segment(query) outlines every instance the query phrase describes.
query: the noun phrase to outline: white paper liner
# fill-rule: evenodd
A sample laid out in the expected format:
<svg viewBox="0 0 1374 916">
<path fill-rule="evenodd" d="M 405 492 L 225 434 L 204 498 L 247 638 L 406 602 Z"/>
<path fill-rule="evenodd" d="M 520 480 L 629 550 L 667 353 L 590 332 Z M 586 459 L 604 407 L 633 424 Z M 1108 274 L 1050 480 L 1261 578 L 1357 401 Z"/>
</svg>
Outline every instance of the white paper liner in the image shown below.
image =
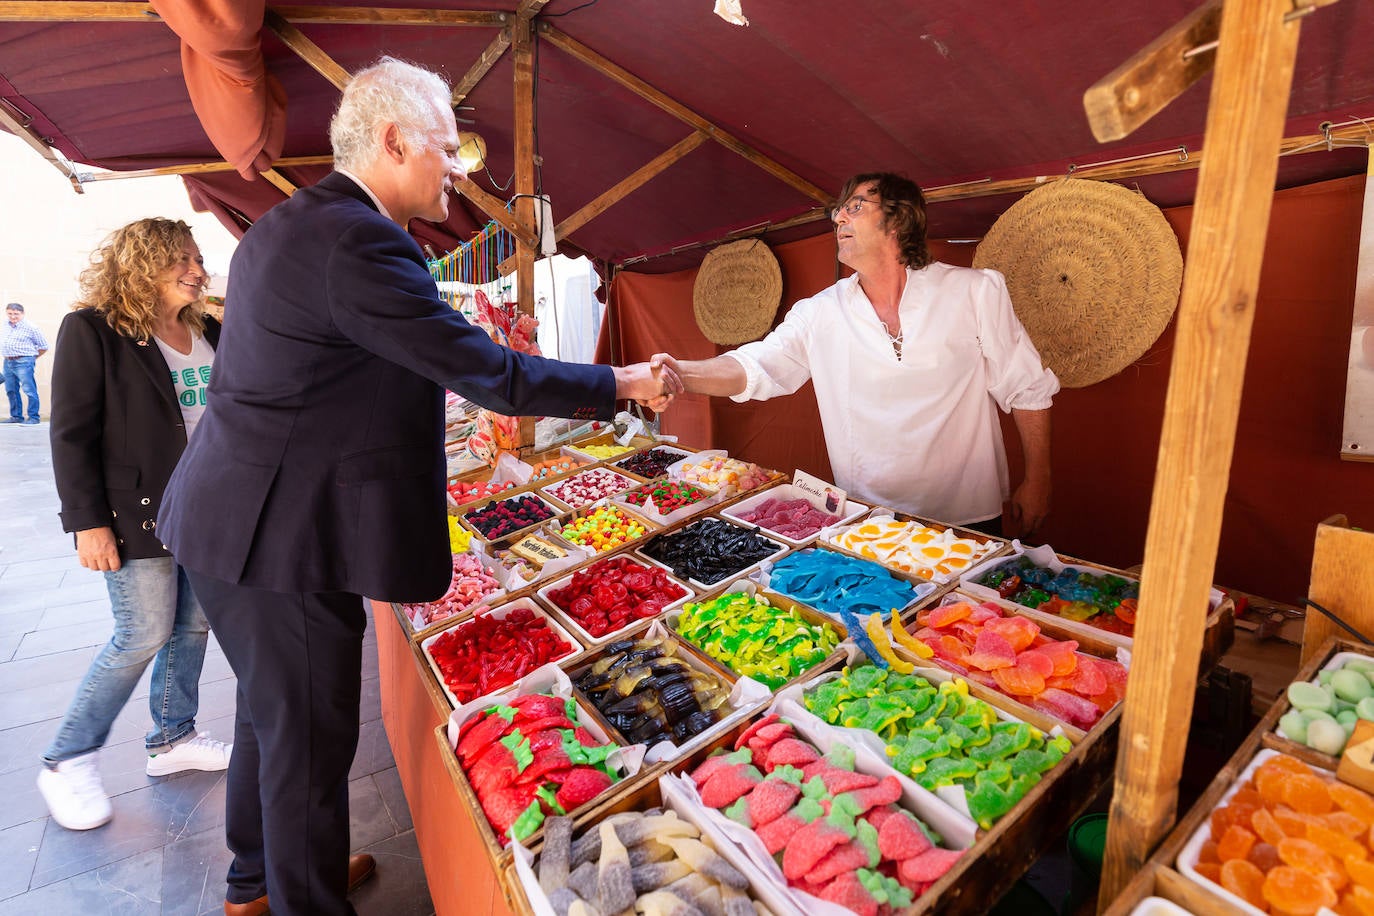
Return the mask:
<svg viewBox="0 0 1374 916">
<path fill-rule="evenodd" d="M 742 517 L 768 499 L 776 499 L 783 501 L 806 498 L 804 493 L 792 483 L 785 483 L 765 490 L 743 499 L 737 503 L 722 510 L 719 514 L 742 525 L 757 527 L 776 539 L 795 546 L 811 543 L 820 533 L 828 528 L 848 525 L 870 509 L 868 505 L 853 500 L 847 499 L 838 519 L 804 539 L 795 539 L 762 525 L 747 521 Z"/>
<path fill-rule="evenodd" d="M 707 583 L 690 577 L 686 580 L 703 592 L 713 592 L 719 590 L 722 582 L 731 577 L 749 576 L 761 568 L 762 564 L 779 558 L 791 550 L 789 546 L 759 532 L 758 536 L 776 545 L 778 550 L 744 567 L 713 583 Z M 676 574 L 671 566 L 646 554 L 640 546 L 634 549 L 635 557 Z M 726 522 L 746 530 L 753 530 L 747 527 L 732 522 Z M 687 529 L 683 528 L 669 534 L 676 534 Z"/>
<path fill-rule="evenodd" d="M 790 701 L 793 710 L 786 715 L 795 722 L 800 718 L 814 723 L 815 727 L 830 729 L 846 736 L 847 741 L 861 743 L 885 761 L 887 744 L 878 734 L 867 729 L 852 728 L 830 724 L 806 709 L 802 695 L 826 682 L 837 679 L 843 675 L 843 671 L 828 671 L 811 680 L 786 687 L 778 692 L 775 702 Z M 939 787 L 931 794 L 964 818 L 974 820 L 968 808 L 966 790 L 959 785 Z M 959 677 L 943 669 L 921 668 L 912 673 L 936 686 Z M 1001 721 L 1029 724 L 997 706 L 988 703 Z M 1047 734 L 1053 737 L 1063 734 L 1063 729 L 1057 726 Z M 911 778 L 893 769 L 894 773 L 904 780 Z M 925 789 L 912 781 L 919 788 Z"/>
<path fill-rule="evenodd" d="M 1196 869 L 1202 845 L 1209 839 L 1211 832 L 1210 817 L 1201 823 L 1180 851 L 1176 860 L 1180 872 L 1212 893 L 1225 899 L 1240 910 L 1253 916 L 1265 916 L 1264 912 L 1225 889 L 1222 885 L 1199 874 Z M 1266 760 L 1279 755 L 1278 751 L 1261 749 L 1228 789 L 1215 807 L 1221 808 L 1238 792 L 1240 788 Z M 1330 908 L 1323 907 L 1317 911 L 1317 916 L 1337 916 Z"/>
<path fill-rule="evenodd" d="M 715 850 L 750 881 L 750 894 L 778 916 L 806 916 L 806 912 L 797 908 L 784 887 L 775 884 L 730 841 L 712 830 L 705 815 L 705 809 L 672 787 L 664 785 L 664 779 L 659 779 L 663 808 L 676 812 L 679 817 L 697 827 Z M 535 916 L 555 916 L 554 910 L 540 887 L 534 868 L 534 855 L 516 841 L 511 845 L 517 877 Z M 583 826 L 582 832 L 597 827 L 594 823 Z M 841 916 L 850 912 L 845 910 L 834 915 Z"/>
<path fill-rule="evenodd" d="M 838 524 L 823 530 L 820 536 L 824 541 L 840 550 L 855 553 L 849 548 L 845 547 L 837 542 L 838 536 L 845 531 L 867 522 L 883 523 L 924 525 L 920 522 L 900 522 L 895 519 L 895 513 L 891 508 L 878 506 L 861 518 L 847 524 Z M 997 540 L 978 537 L 974 534 L 962 534 L 952 529 L 956 526 L 950 526 L 944 530 L 953 538 L 984 544 L 984 557 L 997 552 L 1003 543 Z M 933 566 L 921 566 L 931 573 L 930 581 L 940 584 L 948 584 L 967 572 L 936 572 Z M 873 560 L 886 567 L 905 575 L 918 575 L 918 574 L 887 565 L 881 560 Z M 976 556 L 970 559 L 971 564 L 981 562 L 981 558 Z"/>
<path fill-rule="evenodd" d="M 1194 916 L 1191 912 L 1164 898 L 1153 896 L 1142 899 L 1130 912 L 1127 916 Z"/>
<path fill-rule="evenodd" d="M 793 595 L 771 586 L 771 573 L 779 558 L 764 560 L 755 574 L 751 576 L 763 587 L 803 604 L 832 619 L 839 620 L 839 616 Z M 941 585 L 927 581 L 918 583 L 910 583 L 914 590 L 912 598 L 898 609 L 899 614 L 916 605 L 940 589 Z M 870 562 L 890 574 L 892 570 L 875 561 L 864 559 L 864 562 Z M 885 625 L 890 610 L 884 615 Z M 799 552 L 818 548 L 802 548 Z"/>
<path fill-rule="evenodd" d="M 599 637 L 592 636 L 576 619 L 570 612 L 561 608 L 553 598 L 551 593 L 570 584 L 574 574 L 569 574 L 538 589 L 536 593 L 541 601 L 550 607 L 559 619 L 566 622 L 571 631 L 589 645 L 598 646 L 614 641 L 649 618 L 636 618 L 624 626 Z M 665 606 L 657 616 L 677 608 L 695 597 L 692 588 L 670 574 L 668 578 L 686 592 L 682 597 Z M 635 556 L 622 554 L 628 560 L 645 569 L 662 568 L 661 566 L 650 566 Z M 613 557 L 605 557 L 601 559 L 613 559 Z"/>
<path fill-rule="evenodd" d="M 504 619 L 515 610 L 522 608 L 530 610 L 536 618 L 542 619 L 555 634 L 570 646 L 567 651 L 549 661 L 553 664 L 583 652 L 581 644 L 557 620 L 530 598 L 524 597 L 514 600 L 481 614 L 439 631 L 425 638 L 420 645 L 432 672 L 452 707 L 463 705 L 459 703 L 447 684 L 442 672 L 431 651 L 432 645 L 439 639 L 472 623 L 479 618 Z M 491 698 L 505 692 L 506 687 L 475 698 L 471 703 L 490 703 Z"/>
</svg>

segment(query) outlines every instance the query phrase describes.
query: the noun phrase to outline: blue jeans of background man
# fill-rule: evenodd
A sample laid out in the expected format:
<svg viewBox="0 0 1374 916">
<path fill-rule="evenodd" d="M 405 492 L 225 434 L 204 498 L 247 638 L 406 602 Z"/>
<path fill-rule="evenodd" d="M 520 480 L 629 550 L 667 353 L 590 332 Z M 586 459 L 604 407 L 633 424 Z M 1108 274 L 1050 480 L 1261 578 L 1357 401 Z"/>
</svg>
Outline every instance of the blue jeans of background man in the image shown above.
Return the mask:
<svg viewBox="0 0 1374 916">
<path fill-rule="evenodd" d="M 208 623 L 183 569 L 170 557 L 125 560 L 118 571 L 104 573 L 115 619 L 114 634 L 93 661 L 43 760 L 50 765 L 94 751 L 104 745 L 114 721 L 126 703 L 150 659 L 153 663 L 149 702 L 153 725 L 144 740 L 149 753 L 161 753 L 196 736 L 194 722 L 198 707 L 198 688 L 209 632 Z"/>
<path fill-rule="evenodd" d="M 21 393 L 28 398 L 28 419 L 36 421 L 39 419 L 39 402 L 35 377 L 36 356 L 32 356 L 4 358 L 4 376 L 6 392 L 9 400 L 10 418 L 19 421 L 24 419 L 23 406 Z"/>
</svg>

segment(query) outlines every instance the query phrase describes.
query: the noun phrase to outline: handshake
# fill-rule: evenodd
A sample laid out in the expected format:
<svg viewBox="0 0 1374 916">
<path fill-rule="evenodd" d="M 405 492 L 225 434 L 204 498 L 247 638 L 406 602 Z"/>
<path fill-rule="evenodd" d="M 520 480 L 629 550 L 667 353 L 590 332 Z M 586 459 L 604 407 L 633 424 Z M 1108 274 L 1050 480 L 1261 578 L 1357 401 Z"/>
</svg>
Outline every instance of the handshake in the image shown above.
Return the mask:
<svg viewBox="0 0 1374 916">
<path fill-rule="evenodd" d="M 617 388 L 616 395 L 618 399 L 632 399 L 641 405 L 659 413 L 665 412 L 675 396 L 683 392 L 685 388 L 676 360 L 668 354 L 656 354 L 648 361 L 622 367 L 614 367 Z"/>
</svg>

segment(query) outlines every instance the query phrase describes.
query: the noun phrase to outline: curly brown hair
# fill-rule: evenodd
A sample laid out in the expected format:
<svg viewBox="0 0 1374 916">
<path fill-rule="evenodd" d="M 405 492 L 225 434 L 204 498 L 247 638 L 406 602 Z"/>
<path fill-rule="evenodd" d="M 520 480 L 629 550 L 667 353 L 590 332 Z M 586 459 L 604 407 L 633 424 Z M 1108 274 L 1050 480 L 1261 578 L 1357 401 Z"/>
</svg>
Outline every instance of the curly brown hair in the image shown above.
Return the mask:
<svg viewBox="0 0 1374 916">
<path fill-rule="evenodd" d="M 921 269 L 933 261 L 926 244 L 927 219 L 925 198 L 918 184 L 902 175 L 885 172 L 860 173 L 847 180 L 838 197 L 838 205 L 842 205 L 852 197 L 858 188 L 871 182 L 876 185 L 876 192 L 881 202 L 884 218 L 883 227 L 893 231 L 899 244 L 902 262 L 908 268 Z"/>
<path fill-rule="evenodd" d="M 158 277 L 181 258 L 183 243 L 194 240 L 189 226 L 184 221 L 147 217 L 115 230 L 91 256 L 91 264 L 79 274 L 80 297 L 72 308 L 90 308 L 103 315 L 112 329 L 126 337 L 145 339 L 153 336 L 160 300 Z M 205 323 L 202 298 L 184 307 L 177 318 L 193 332 L 203 333 Z"/>
</svg>

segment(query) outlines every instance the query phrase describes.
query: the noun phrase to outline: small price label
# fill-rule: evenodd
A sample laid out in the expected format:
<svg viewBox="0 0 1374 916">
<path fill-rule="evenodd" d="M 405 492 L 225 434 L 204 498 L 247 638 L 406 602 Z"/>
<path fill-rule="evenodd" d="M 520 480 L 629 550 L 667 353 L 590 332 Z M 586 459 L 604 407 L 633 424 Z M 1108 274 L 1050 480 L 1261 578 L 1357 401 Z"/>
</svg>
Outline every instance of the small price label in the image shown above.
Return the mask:
<svg viewBox="0 0 1374 916">
<path fill-rule="evenodd" d="M 804 498 L 815 508 L 832 515 L 842 515 L 847 498 L 847 492 L 828 482 L 800 470 L 795 470 L 792 484 L 802 492 Z"/>
</svg>

